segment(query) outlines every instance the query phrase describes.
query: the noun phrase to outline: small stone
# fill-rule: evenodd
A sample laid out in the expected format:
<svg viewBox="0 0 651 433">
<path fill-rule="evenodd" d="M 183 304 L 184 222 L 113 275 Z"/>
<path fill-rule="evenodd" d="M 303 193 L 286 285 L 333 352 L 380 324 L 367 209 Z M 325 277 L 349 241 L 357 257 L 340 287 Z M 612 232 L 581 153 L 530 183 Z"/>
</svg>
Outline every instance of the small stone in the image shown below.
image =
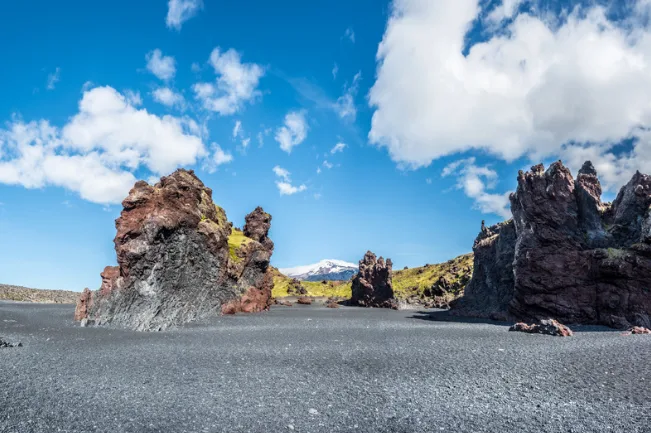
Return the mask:
<svg viewBox="0 0 651 433">
<path fill-rule="evenodd" d="M 651 330 L 647 328 L 639 326 L 635 326 L 630 328 L 622 335 L 633 335 L 637 334 L 638 335 L 647 334 L 651 334 Z"/>
<path fill-rule="evenodd" d="M 313 408 L 310 408 L 309 411 L 310 414 L 313 415 L 317 415 L 319 414 L 317 410 Z"/>
<path fill-rule="evenodd" d="M 517 323 L 509 328 L 509 331 L 513 331 L 529 333 L 533 333 L 564 337 L 573 335 L 573 333 L 568 327 L 553 319 L 546 320 L 543 320 L 539 323 L 530 325 L 522 322 Z"/>
</svg>

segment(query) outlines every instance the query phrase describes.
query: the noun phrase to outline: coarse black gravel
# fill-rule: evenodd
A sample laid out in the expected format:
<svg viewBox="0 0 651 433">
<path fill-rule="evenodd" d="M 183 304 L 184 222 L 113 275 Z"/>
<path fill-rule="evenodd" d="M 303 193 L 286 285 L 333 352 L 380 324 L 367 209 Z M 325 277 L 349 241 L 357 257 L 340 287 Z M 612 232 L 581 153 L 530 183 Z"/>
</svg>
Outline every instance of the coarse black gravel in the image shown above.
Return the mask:
<svg viewBox="0 0 651 433">
<path fill-rule="evenodd" d="M 24 346 L 0 349 L 0 432 L 450 432 L 651 432 L 651 336 L 626 336 L 606 328 L 573 327 L 576 336 L 564 338 L 508 332 L 506 324 L 448 319 L 445 312 L 400 311 L 352 308 L 328 309 L 316 306 L 274 307 L 269 313 L 216 318 L 213 323 L 160 333 L 145 333 L 103 328 L 81 328 L 72 321 L 74 306 L 0 302 L 0 337 Z"/>
</svg>

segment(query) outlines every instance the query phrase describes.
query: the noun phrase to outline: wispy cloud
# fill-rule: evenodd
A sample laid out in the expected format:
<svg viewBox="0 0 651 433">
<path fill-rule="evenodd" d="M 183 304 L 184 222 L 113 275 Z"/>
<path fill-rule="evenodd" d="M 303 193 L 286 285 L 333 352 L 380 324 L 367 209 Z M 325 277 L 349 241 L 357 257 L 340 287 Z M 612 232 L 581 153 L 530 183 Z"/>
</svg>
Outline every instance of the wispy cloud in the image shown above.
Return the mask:
<svg viewBox="0 0 651 433">
<path fill-rule="evenodd" d="M 331 154 L 335 154 L 339 152 L 343 152 L 343 151 L 347 146 L 345 143 L 339 142 L 332 148 L 330 152 Z"/>
<path fill-rule="evenodd" d="M 47 82 L 47 89 L 50 90 L 54 90 L 56 85 L 60 80 L 60 68 L 56 67 L 55 71 L 52 73 L 48 75 Z"/>
<path fill-rule="evenodd" d="M 290 172 L 280 166 L 276 166 L 272 169 L 275 175 L 281 179 L 276 181 L 276 185 L 281 195 L 292 195 L 301 192 L 305 191 L 307 189 L 306 185 L 302 184 L 300 186 L 296 186 L 292 185 L 290 176 Z"/>
<path fill-rule="evenodd" d="M 351 41 L 349 42 L 355 43 L 355 33 L 351 26 L 348 28 L 347 28 L 343 36 L 343 37 Z"/>
<path fill-rule="evenodd" d="M 169 0 L 168 7 L 168 12 L 166 18 L 166 23 L 167 27 L 180 31 L 183 23 L 196 15 L 203 7 L 203 0 Z"/>
<path fill-rule="evenodd" d="M 359 83 L 361 79 L 361 70 L 353 78 L 352 83 L 344 85 L 344 94 L 338 98 L 333 107 L 341 119 L 355 121 L 357 113 L 357 109 L 355 103 L 355 98 L 359 89 Z"/>
</svg>

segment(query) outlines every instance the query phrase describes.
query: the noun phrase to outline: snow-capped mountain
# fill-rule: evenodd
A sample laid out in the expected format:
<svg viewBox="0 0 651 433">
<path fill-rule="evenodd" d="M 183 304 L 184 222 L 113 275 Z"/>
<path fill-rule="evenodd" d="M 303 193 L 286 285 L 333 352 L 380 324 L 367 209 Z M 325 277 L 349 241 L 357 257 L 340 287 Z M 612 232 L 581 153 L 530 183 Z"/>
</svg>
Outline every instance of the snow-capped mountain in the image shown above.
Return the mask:
<svg viewBox="0 0 651 433">
<path fill-rule="evenodd" d="M 281 273 L 289 277 L 307 281 L 320 281 L 324 280 L 333 281 L 344 281 L 349 280 L 352 276 L 358 272 L 358 265 L 340 260 L 323 260 L 315 264 L 289 268 L 279 269 Z"/>
</svg>

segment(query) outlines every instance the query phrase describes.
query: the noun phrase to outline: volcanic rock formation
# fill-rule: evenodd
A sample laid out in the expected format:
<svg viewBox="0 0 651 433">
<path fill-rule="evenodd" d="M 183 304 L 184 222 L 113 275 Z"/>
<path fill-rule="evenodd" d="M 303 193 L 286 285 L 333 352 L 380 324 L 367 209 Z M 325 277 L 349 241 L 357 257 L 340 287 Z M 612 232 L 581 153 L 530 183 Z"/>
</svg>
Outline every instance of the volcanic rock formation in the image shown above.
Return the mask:
<svg viewBox="0 0 651 433">
<path fill-rule="evenodd" d="M 514 287 L 513 263 L 516 239 L 515 225 L 513 220 L 509 220 L 486 229 L 482 222 L 482 230 L 473 244 L 474 261 L 472 278 L 465 288 L 464 296 L 452 303 L 453 313 L 461 313 L 469 316 L 486 317 L 496 320 L 505 320 L 509 319 L 508 306 L 513 297 Z"/>
<path fill-rule="evenodd" d="M 509 331 L 524 332 L 524 333 L 541 334 L 548 335 L 565 337 L 574 335 L 571 329 L 557 321 L 552 319 L 543 320 L 538 323 L 529 325 L 521 322 L 515 324 L 509 328 Z"/>
<path fill-rule="evenodd" d="M 392 260 L 387 258 L 386 263 L 381 256 L 378 260 L 373 252 L 367 251 L 364 257 L 359 263 L 359 272 L 353 277 L 352 284 L 352 296 L 350 302 L 353 305 L 357 305 L 366 307 L 397 308 L 397 302 L 394 297 L 392 282 Z"/>
<path fill-rule="evenodd" d="M 475 266 L 472 280 L 466 289 L 465 296 L 454 304 L 454 314 L 499 318 L 513 317 L 526 320 L 541 320 L 551 317 L 566 323 L 601 324 L 624 329 L 632 325 L 650 327 L 651 300 L 651 177 L 637 172 L 628 184 L 623 187 L 612 204 L 600 202 L 601 188 L 596 171 L 589 161 L 584 164 L 575 180 L 568 169 L 560 161 L 552 164 L 545 172 L 543 165 L 533 166 L 530 172 L 519 172 L 517 191 L 510 197 L 513 220 L 481 231 L 475 243 Z"/>
<path fill-rule="evenodd" d="M 152 186 L 143 181 L 137 182 L 123 203 L 124 210 L 116 221 L 117 234 L 114 240 L 119 267 L 107 267 L 102 274 L 102 287 L 94 293 L 86 289 L 78 301 L 75 319 L 97 324 L 113 324 L 139 330 L 159 330 L 219 314 L 222 308 L 230 312 L 254 312 L 268 309 L 273 283 L 269 262 L 273 249 L 273 243 L 267 236 L 272 217 L 259 208 L 247 217 L 245 230 L 251 237 L 232 229 L 224 211 L 213 203 L 211 189 L 204 186 L 193 172 L 181 169 Z"/>
<path fill-rule="evenodd" d="M 308 293 L 307 289 L 302 285 L 300 281 L 294 278 L 289 282 L 287 292 L 289 296 L 296 296 L 307 295 Z"/>
<path fill-rule="evenodd" d="M 245 217 L 245 225 L 243 231 L 244 235 L 260 243 L 269 251 L 273 251 L 274 247 L 274 244 L 268 235 L 271 225 L 272 218 L 270 214 L 266 213 L 261 207 L 257 207 L 255 210 Z"/>
</svg>

